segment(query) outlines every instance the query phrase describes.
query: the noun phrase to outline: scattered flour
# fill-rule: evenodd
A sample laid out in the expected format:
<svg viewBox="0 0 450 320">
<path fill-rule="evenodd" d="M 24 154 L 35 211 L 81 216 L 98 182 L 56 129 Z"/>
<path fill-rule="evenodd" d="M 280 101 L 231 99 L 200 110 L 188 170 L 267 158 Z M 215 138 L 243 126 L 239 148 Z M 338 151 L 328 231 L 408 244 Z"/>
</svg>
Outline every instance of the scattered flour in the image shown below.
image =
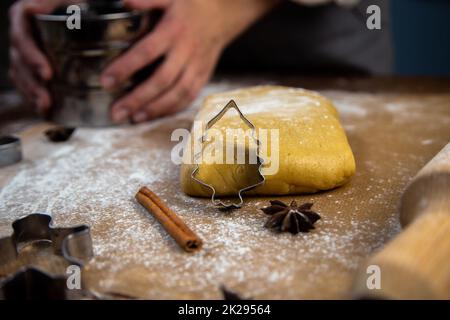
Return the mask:
<svg viewBox="0 0 450 320">
<path fill-rule="evenodd" d="M 373 101 L 377 99 L 373 95 L 365 93 L 355 93 L 349 94 L 341 91 L 337 91 L 328 90 L 326 91 L 320 92 L 332 100 L 340 115 L 346 116 L 363 117 L 367 116 L 369 110 L 365 107 L 367 104 L 361 102 Z"/>
<path fill-rule="evenodd" d="M 429 145 L 433 143 L 433 140 L 431 139 L 423 139 L 425 140 L 421 140 L 421 144 L 424 145 Z"/>
<path fill-rule="evenodd" d="M 70 141 L 64 144 L 50 145 L 44 139 L 37 141 L 50 150 L 46 156 L 21 162 L 18 173 L 0 192 L 0 222 L 2 233 L 14 219 L 32 212 L 47 212 L 53 215 L 55 224 L 62 226 L 84 223 L 92 227 L 95 257 L 90 264 L 96 275 L 97 286 L 107 291 L 126 286 L 129 294 L 149 298 L 221 298 L 218 289 L 222 283 L 251 297 L 262 298 L 328 298 L 345 297 L 346 287 L 339 287 L 347 282 L 361 261 L 399 230 L 394 213 L 387 224 L 359 218 L 358 199 L 349 193 L 344 204 L 334 200 L 331 194 L 318 200 L 315 206 L 323 216 L 312 233 L 295 235 L 275 234 L 262 227 L 267 216 L 255 209 L 268 204 L 265 200 L 247 199 L 246 209 L 225 215 L 211 207 L 208 200 L 187 197 L 179 191 L 178 168 L 170 162 L 170 146 L 161 146 L 152 140 L 152 132 L 157 132 L 161 125 L 172 123 L 180 119 L 192 119 L 195 107 L 173 118 L 162 119 L 149 124 L 130 127 L 101 129 L 78 129 Z M 182 252 L 156 221 L 134 201 L 135 192 L 143 185 L 151 186 L 164 200 L 171 199 L 169 204 L 205 241 L 205 248 L 193 255 Z M 336 99 L 339 110 L 360 117 L 367 113 L 351 99 L 344 100 Z M 373 188 L 373 202 L 382 203 L 391 191 Z M 203 94 L 231 89 L 231 84 L 221 83 L 206 89 Z M 335 210 L 321 212 L 321 204 L 328 202 L 334 203 Z M 354 207 L 355 211 L 342 215 L 343 204 Z M 139 279 L 133 281 L 133 271 L 139 269 Z M 321 294 L 320 288 L 326 288 L 327 296 Z M 136 289 L 142 284 L 146 289 Z"/>
</svg>

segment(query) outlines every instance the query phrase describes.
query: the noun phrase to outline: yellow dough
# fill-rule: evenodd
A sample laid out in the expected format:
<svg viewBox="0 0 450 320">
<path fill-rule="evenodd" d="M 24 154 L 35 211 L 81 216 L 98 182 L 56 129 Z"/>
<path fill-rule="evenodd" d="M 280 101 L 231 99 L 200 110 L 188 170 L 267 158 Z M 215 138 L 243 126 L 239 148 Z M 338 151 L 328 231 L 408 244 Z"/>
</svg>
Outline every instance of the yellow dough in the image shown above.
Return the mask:
<svg viewBox="0 0 450 320">
<path fill-rule="evenodd" d="M 317 93 L 302 89 L 277 86 L 258 86 L 210 95 L 205 100 L 195 120 L 202 120 L 202 125 L 193 127 L 188 144 L 193 151 L 192 137 L 201 137 L 201 128 L 225 106 L 231 99 L 235 100 L 240 110 L 254 125 L 257 129 L 278 129 L 278 143 L 279 147 L 278 170 L 275 174 L 265 176 L 266 180 L 264 184 L 247 193 L 257 195 L 279 195 L 309 193 L 335 188 L 346 183 L 355 172 L 355 161 L 344 131 L 340 123 L 336 109 L 330 101 Z M 254 166 L 218 164 L 202 164 L 199 167 L 197 178 L 215 186 L 218 196 L 234 194 L 255 176 Z M 187 163 L 181 166 L 180 178 L 182 189 L 187 195 L 211 197 L 211 190 L 203 186 L 190 177 L 195 165 Z M 248 128 L 236 112 L 230 111 L 212 127 L 222 131 L 228 128 Z M 189 153 L 185 152 L 184 160 L 191 159 L 194 152 Z M 268 134 L 268 150 L 272 145 L 271 136 Z M 252 150 L 249 142 L 246 142 L 247 149 Z"/>
</svg>

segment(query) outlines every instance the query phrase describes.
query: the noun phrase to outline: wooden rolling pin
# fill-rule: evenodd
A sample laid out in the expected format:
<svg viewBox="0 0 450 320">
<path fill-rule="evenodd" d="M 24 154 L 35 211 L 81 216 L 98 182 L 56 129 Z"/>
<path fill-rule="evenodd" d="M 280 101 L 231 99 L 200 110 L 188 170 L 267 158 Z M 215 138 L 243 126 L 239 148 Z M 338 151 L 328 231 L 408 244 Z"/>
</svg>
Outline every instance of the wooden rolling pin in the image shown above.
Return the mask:
<svg viewBox="0 0 450 320">
<path fill-rule="evenodd" d="M 450 299 L 450 142 L 422 169 L 410 183 L 402 196 L 400 208 L 400 221 L 405 230 L 372 257 L 368 261 L 358 273 L 353 288 L 353 298 L 384 299 Z M 374 278 L 379 270 L 379 282 Z"/>
</svg>

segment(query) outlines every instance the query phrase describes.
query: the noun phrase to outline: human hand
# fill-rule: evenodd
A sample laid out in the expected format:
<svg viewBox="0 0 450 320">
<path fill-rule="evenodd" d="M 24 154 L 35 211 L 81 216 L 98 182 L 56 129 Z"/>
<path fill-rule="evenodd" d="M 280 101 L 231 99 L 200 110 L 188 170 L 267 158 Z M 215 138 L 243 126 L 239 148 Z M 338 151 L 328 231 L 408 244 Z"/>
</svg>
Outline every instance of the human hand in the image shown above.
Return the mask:
<svg viewBox="0 0 450 320">
<path fill-rule="evenodd" d="M 46 87 L 46 82 L 50 80 L 52 76 L 52 69 L 46 57 L 37 46 L 35 41 L 32 36 L 31 28 L 29 20 L 29 15 L 38 14 L 50 13 L 58 6 L 75 2 L 68 0 L 21 0 L 15 2 L 11 7 L 9 11 L 10 21 L 11 26 L 10 31 L 10 41 L 11 43 L 9 52 L 10 58 L 10 63 L 9 74 L 18 91 L 23 95 L 27 103 L 36 108 L 38 112 L 45 113 L 49 108 L 51 104 L 51 100 L 50 95 Z"/>
<path fill-rule="evenodd" d="M 111 63 L 103 72 L 101 80 L 104 88 L 111 89 L 125 82 L 136 72 L 164 55 L 165 59 L 152 75 L 128 94 L 117 101 L 112 108 L 112 116 L 115 121 L 120 122 L 125 121 L 131 118 L 134 122 L 141 122 L 176 112 L 185 107 L 195 98 L 205 83 L 209 80 L 221 52 L 229 42 L 253 22 L 272 7 L 279 0 L 124 0 L 125 5 L 134 9 L 164 8 L 165 12 L 161 20 L 153 31 L 143 38 L 130 49 Z"/>
</svg>

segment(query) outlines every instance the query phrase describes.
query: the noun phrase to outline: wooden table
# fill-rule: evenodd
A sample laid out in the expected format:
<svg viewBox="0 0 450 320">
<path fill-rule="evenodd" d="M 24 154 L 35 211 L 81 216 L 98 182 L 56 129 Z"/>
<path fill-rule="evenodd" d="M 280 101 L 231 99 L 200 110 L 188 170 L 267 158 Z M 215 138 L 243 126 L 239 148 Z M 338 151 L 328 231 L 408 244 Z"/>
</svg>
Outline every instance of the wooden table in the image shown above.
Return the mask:
<svg viewBox="0 0 450 320">
<path fill-rule="evenodd" d="M 318 90 L 335 102 L 356 158 L 357 173 L 350 183 L 340 188 L 319 194 L 288 197 L 283 200 L 313 201 L 322 218 L 313 232 L 299 235 L 277 234 L 262 228 L 267 217 L 259 210 L 270 198 L 247 198 L 245 208 L 226 215 L 211 207 L 208 199 L 190 198 L 181 193 L 178 181 L 178 167 L 170 161 L 170 151 L 177 142 L 169 140 L 171 133 L 178 128 L 189 128 L 200 99 L 186 112 L 142 125 L 103 129 L 79 129 L 68 143 L 53 144 L 45 140 L 41 132 L 49 126 L 18 108 L 3 108 L 8 102 L 0 100 L 1 133 L 19 131 L 24 143 L 24 162 L 0 170 L 0 236 L 9 234 L 11 220 L 35 211 L 51 212 L 56 225 L 91 224 L 95 257 L 85 268 L 83 275 L 86 287 L 102 295 L 147 298 L 221 298 L 219 286 L 223 284 L 244 296 L 264 299 L 349 298 L 354 274 L 361 262 L 399 232 L 397 207 L 401 193 L 410 179 L 450 140 L 450 80 L 430 78 L 301 78 L 294 76 L 261 76 L 255 77 L 226 77 L 217 79 L 204 90 L 203 94 L 254 84 L 280 84 Z M 156 221 L 134 201 L 133 196 L 141 185 L 149 185 L 205 240 L 204 249 L 194 255 L 182 252 Z M 41 266 L 48 269 L 50 259 Z"/>
</svg>

